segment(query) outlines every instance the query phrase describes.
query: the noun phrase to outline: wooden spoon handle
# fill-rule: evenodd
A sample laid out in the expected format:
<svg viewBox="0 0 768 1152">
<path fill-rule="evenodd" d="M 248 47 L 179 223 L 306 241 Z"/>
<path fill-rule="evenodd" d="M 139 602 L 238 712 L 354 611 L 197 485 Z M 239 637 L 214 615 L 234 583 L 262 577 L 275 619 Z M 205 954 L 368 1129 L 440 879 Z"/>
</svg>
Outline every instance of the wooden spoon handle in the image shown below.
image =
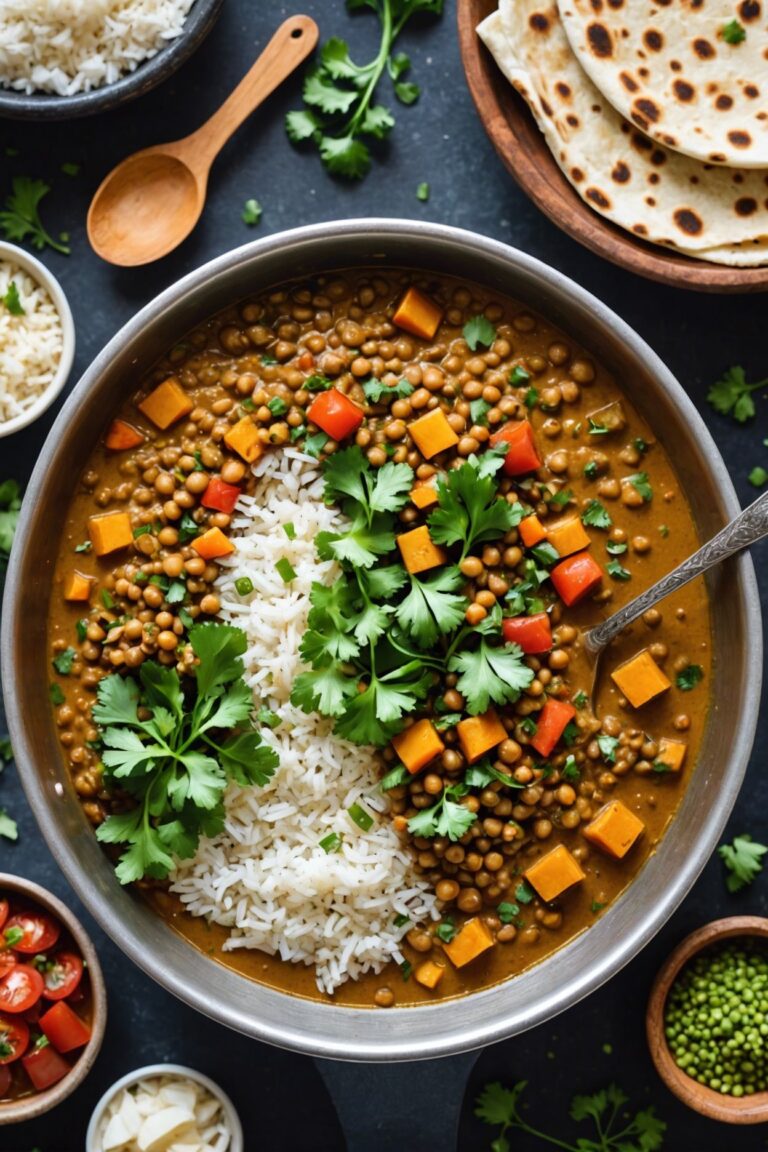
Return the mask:
<svg viewBox="0 0 768 1152">
<path fill-rule="evenodd" d="M 295 15 L 284 21 L 242 80 L 221 107 L 194 133 L 182 142 L 185 162 L 194 169 L 207 171 L 215 157 L 230 137 L 250 114 L 310 55 L 318 41 L 319 29 L 314 20 L 307 15 Z"/>
</svg>

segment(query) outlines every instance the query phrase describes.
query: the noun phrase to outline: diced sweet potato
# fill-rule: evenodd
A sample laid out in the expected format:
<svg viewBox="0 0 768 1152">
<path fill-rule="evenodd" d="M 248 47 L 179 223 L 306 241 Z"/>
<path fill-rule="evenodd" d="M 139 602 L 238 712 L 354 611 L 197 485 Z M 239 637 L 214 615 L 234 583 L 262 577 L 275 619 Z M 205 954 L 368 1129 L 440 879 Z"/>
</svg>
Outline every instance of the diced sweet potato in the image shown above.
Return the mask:
<svg viewBox="0 0 768 1152">
<path fill-rule="evenodd" d="M 83 602 L 89 600 L 93 578 L 74 570 L 69 576 L 65 584 L 64 591 L 64 600 L 72 602 Z"/>
<path fill-rule="evenodd" d="M 617 400 L 587 414 L 588 422 L 606 430 L 610 433 L 623 431 L 627 424 L 626 417 L 621 402 Z"/>
<path fill-rule="evenodd" d="M 112 451 L 125 451 L 139 446 L 145 439 L 144 435 L 131 425 L 121 419 L 114 419 L 110 425 L 104 439 L 105 447 Z"/>
<path fill-rule="evenodd" d="M 589 547 L 591 542 L 579 516 L 571 516 L 547 528 L 546 534 L 548 542 L 553 546 L 561 557 L 566 557 L 581 551 Z"/>
<path fill-rule="evenodd" d="M 494 945 L 494 940 L 490 930 L 484 920 L 476 916 L 468 920 L 453 939 L 444 945 L 444 950 L 453 964 L 458 968 L 463 967 Z"/>
<path fill-rule="evenodd" d="M 202 535 L 191 541 L 191 546 L 204 560 L 212 560 L 227 556 L 235 551 L 235 546 L 232 542 L 217 526 L 209 529 Z"/>
<path fill-rule="evenodd" d="M 428 989 L 433 990 L 439 983 L 442 979 L 445 973 L 445 967 L 431 960 L 427 960 L 416 968 L 414 972 L 414 979 Z"/>
<path fill-rule="evenodd" d="M 398 535 L 396 539 L 405 567 L 409 573 L 414 574 L 433 568 L 445 562 L 447 555 L 445 551 L 433 543 L 426 526 L 422 525 L 408 532 Z"/>
<path fill-rule="evenodd" d="M 224 444 L 238 454 L 248 463 L 252 463 L 262 455 L 263 447 L 259 439 L 257 427 L 249 417 L 245 416 L 234 425 L 224 436 Z"/>
<path fill-rule="evenodd" d="M 410 495 L 411 502 L 419 509 L 423 510 L 431 507 L 438 502 L 438 495 L 435 487 L 430 484 L 418 484 L 411 490 Z"/>
<path fill-rule="evenodd" d="M 529 548 L 534 547 L 545 539 L 547 535 L 547 531 L 544 527 L 539 519 L 536 515 L 531 515 L 524 518 L 520 523 L 518 527 L 518 531 L 521 539 L 525 547 Z"/>
<path fill-rule="evenodd" d="M 442 319 L 442 310 L 436 302 L 416 288 L 410 287 L 405 294 L 393 316 L 393 323 L 397 326 L 420 338 L 427 340 L 433 339 Z"/>
<path fill-rule="evenodd" d="M 410 773 L 414 774 L 421 770 L 426 764 L 445 749 L 445 745 L 431 722 L 427 718 L 418 721 L 398 735 L 392 738 L 392 745 L 399 758 Z"/>
<path fill-rule="evenodd" d="M 671 683 L 652 657 L 649 651 L 645 649 L 613 671 L 610 676 L 619 689 L 633 707 L 638 708 L 671 687 Z"/>
<path fill-rule="evenodd" d="M 440 408 L 435 408 L 408 425 L 408 430 L 422 456 L 426 459 L 430 459 L 434 456 L 457 444 L 460 439 L 449 423 L 445 414 Z"/>
<path fill-rule="evenodd" d="M 166 429 L 191 412 L 194 406 L 193 402 L 175 378 L 171 377 L 163 382 L 148 395 L 138 406 L 140 411 L 158 427 L 162 430 Z"/>
<path fill-rule="evenodd" d="M 644 830 L 645 825 L 628 807 L 618 800 L 614 800 L 602 806 L 594 818 L 583 830 L 584 837 L 605 852 L 617 859 L 622 859 L 630 849 Z"/>
<path fill-rule="evenodd" d="M 585 878 L 585 874 L 576 859 L 564 845 L 558 844 L 557 846 L 530 866 L 523 875 L 545 903 L 555 899 L 565 891 Z"/>
<path fill-rule="evenodd" d="M 130 546 L 133 542 L 133 535 L 130 517 L 127 512 L 119 511 L 107 513 L 90 517 L 88 521 L 88 531 L 96 556 L 102 556 L 122 548 Z"/>
<path fill-rule="evenodd" d="M 470 717 L 457 723 L 457 733 L 462 750 L 468 763 L 472 763 L 476 761 L 487 752 L 502 742 L 507 736 L 507 732 L 495 711 L 491 709 L 482 715 Z"/>
<path fill-rule="evenodd" d="M 666 765 L 668 769 L 674 772 L 679 772 L 683 765 L 687 751 L 687 743 L 665 737 L 660 740 L 658 753 L 654 762 Z"/>
</svg>

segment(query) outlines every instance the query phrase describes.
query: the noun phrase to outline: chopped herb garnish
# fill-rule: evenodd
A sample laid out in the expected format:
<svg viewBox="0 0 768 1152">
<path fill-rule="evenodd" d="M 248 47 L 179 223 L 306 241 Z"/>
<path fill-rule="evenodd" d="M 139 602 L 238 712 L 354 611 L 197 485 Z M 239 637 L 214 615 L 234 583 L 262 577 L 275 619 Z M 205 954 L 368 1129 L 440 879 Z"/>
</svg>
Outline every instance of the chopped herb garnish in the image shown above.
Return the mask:
<svg viewBox="0 0 768 1152">
<path fill-rule="evenodd" d="M 593 899 L 590 909 L 593 914 L 595 914 L 602 910 L 606 906 L 605 903 L 594 900 Z"/>
<path fill-rule="evenodd" d="M 263 366 L 274 366 L 278 364 L 277 358 L 272 354 L 268 352 L 261 353 L 261 362 Z"/>
<path fill-rule="evenodd" d="M 513 922 L 516 917 L 520 914 L 520 909 L 518 905 L 507 902 L 502 902 L 497 906 L 496 913 L 503 924 L 508 924 Z"/>
<path fill-rule="evenodd" d="M 659 532 L 662 537 L 665 538 L 669 537 L 670 529 L 666 524 L 659 525 Z"/>
<path fill-rule="evenodd" d="M 616 760 L 616 751 L 619 745 L 619 739 L 606 734 L 601 734 L 597 736 L 598 746 L 603 757 L 607 763 L 613 764 Z"/>
<path fill-rule="evenodd" d="M 535 736 L 538 730 L 538 727 L 533 717 L 529 716 L 522 719 L 519 724 L 520 729 L 528 736 Z"/>
<path fill-rule="evenodd" d="M 59 675 L 70 675 L 73 663 L 77 654 L 74 648 L 68 646 L 52 660 L 53 667 Z"/>
<path fill-rule="evenodd" d="M 52 703 L 56 706 L 58 706 L 65 703 L 65 696 L 60 686 L 56 682 L 51 682 L 49 686 L 49 695 Z"/>
<path fill-rule="evenodd" d="M 450 943 L 455 936 L 458 930 L 455 924 L 451 918 L 445 917 L 438 926 L 435 931 L 436 937 L 444 943 Z"/>
<path fill-rule="evenodd" d="M 560 508 L 565 506 L 573 500 L 574 495 L 571 489 L 567 488 L 564 488 L 548 498 L 548 503 Z"/>
<path fill-rule="evenodd" d="M 0 301 L 5 307 L 11 315 L 20 316 L 25 314 L 25 310 L 21 302 L 17 286 L 15 281 L 11 280 L 4 296 L 0 297 Z"/>
<path fill-rule="evenodd" d="M 566 780 L 570 782 L 578 782 L 581 778 L 581 771 L 573 755 L 569 755 L 566 760 L 561 770 L 561 776 Z"/>
<path fill-rule="evenodd" d="M 251 397 L 247 397 L 241 401 L 240 407 L 243 412 L 247 413 L 255 411 L 256 407 L 255 403 Z"/>
<path fill-rule="evenodd" d="M 115 601 L 108 589 L 103 588 L 100 593 L 100 597 L 103 605 L 107 610 L 115 609 Z"/>
<path fill-rule="evenodd" d="M 391 386 L 383 383 L 375 378 L 371 378 L 362 384 L 365 397 L 374 404 L 378 404 L 385 400 L 406 398 L 413 393 L 414 387 L 407 379 L 403 379 Z"/>
<path fill-rule="evenodd" d="M 77 553 L 89 553 L 92 549 L 93 546 L 91 540 L 86 540 L 75 546 L 74 551 Z"/>
<path fill-rule="evenodd" d="M 586 692 L 580 689 L 573 698 L 573 705 L 579 710 L 583 710 L 587 704 L 589 699 Z"/>
<path fill-rule="evenodd" d="M 24 929 L 19 926 L 12 926 L 3 933 L 4 947 L 9 948 L 14 948 L 24 939 Z"/>
<path fill-rule="evenodd" d="M 617 559 L 613 559 L 608 562 L 606 570 L 613 580 L 627 581 L 632 578 L 630 571 L 623 567 Z"/>
<path fill-rule="evenodd" d="M 584 465 L 583 474 L 588 480 L 594 480 L 598 474 L 598 464 L 594 461 L 589 461 Z"/>
<path fill-rule="evenodd" d="M 744 423 L 755 416 L 755 407 L 751 393 L 768 387 L 768 378 L 752 383 L 747 382 L 744 369 L 740 366 L 735 366 L 728 369 L 721 378 L 708 390 L 707 399 L 714 409 L 722 415 L 731 415 L 738 423 Z"/>
<path fill-rule="evenodd" d="M 316 392 L 328 390 L 332 387 L 332 381 L 328 378 L 320 374 L 313 374 L 305 380 L 301 385 L 302 389 L 312 392 Z M 366 385 L 364 383 L 363 387 L 365 392 Z M 369 380 L 368 384 L 372 383 Z M 366 391 L 366 396 L 369 394 Z"/>
<path fill-rule="evenodd" d="M 404 960 L 400 965 L 401 974 L 404 982 L 408 981 L 411 975 L 412 971 L 412 965 L 410 961 Z"/>
<path fill-rule="evenodd" d="M 642 498 L 644 502 L 650 502 L 652 498 L 653 494 L 647 473 L 643 472 L 639 472 L 631 475 L 625 478 L 625 482 L 630 483 Z"/>
<path fill-rule="evenodd" d="M 291 583 L 296 577 L 296 572 L 288 559 L 284 557 L 276 562 L 275 568 L 285 584 Z"/>
<path fill-rule="evenodd" d="M 366 832 L 370 830 L 374 823 L 374 819 L 369 812 L 357 803 L 353 803 L 347 810 L 347 813 L 350 818 L 362 831 Z"/>
<path fill-rule="evenodd" d="M 653 761 L 652 768 L 653 772 L 661 775 L 666 774 L 672 771 L 672 769 L 670 765 L 662 761 Z"/>
<path fill-rule="evenodd" d="M 253 581 L 249 577 L 245 576 L 246 577 L 240 577 L 235 580 L 235 586 L 237 593 L 241 596 L 249 595 L 253 591 L 254 587 Z"/>
<path fill-rule="evenodd" d="M 560 555 L 554 547 L 549 543 L 545 541 L 537 545 L 528 549 L 529 554 L 543 567 L 547 568 L 552 566 L 560 559 Z"/>
<path fill-rule="evenodd" d="M 319 841 L 319 847 L 328 854 L 338 852 L 342 846 L 342 837 L 335 832 L 332 832 Z"/>
<path fill-rule="evenodd" d="M 648 450 L 649 445 L 647 443 L 642 437 L 633 438 L 632 445 L 640 455 L 645 454 Z"/>
<path fill-rule="evenodd" d="M 765 486 L 768 481 L 768 472 L 763 466 L 755 466 L 750 472 L 748 476 L 749 483 L 758 488 Z"/>
<path fill-rule="evenodd" d="M 16 821 L 11 818 L 4 809 L 0 808 L 0 836 L 14 842 L 18 839 L 18 827 Z"/>
<path fill-rule="evenodd" d="M 296 531 L 295 526 L 292 522 L 288 522 L 283 525 L 283 529 L 288 539 L 293 540 L 296 538 Z"/>
<path fill-rule="evenodd" d="M 267 404 L 267 407 L 274 417 L 278 417 L 284 415 L 288 410 L 288 405 L 279 397 L 275 396 L 270 399 Z"/>
<path fill-rule="evenodd" d="M 307 436 L 304 442 L 304 449 L 305 453 L 318 459 L 322 450 L 329 440 L 329 436 L 324 431 L 320 431 L 312 436 Z"/>
<path fill-rule="evenodd" d="M 393 788 L 401 786 L 411 779 L 411 775 L 403 765 L 398 765 L 389 771 L 381 780 L 379 786 L 382 791 L 387 791 Z"/>
<path fill-rule="evenodd" d="M 255 199 L 251 198 L 246 201 L 242 211 L 241 218 L 246 225 L 253 226 L 259 223 L 262 215 L 262 208 L 259 202 Z"/>
<path fill-rule="evenodd" d="M 753 841 L 750 835 L 744 834 L 735 837 L 731 845 L 723 844 L 717 850 L 727 869 L 726 884 L 729 892 L 734 893 L 749 885 L 761 871 L 763 866 L 763 858 L 768 852 L 768 847 Z"/>
<path fill-rule="evenodd" d="M 279 715 L 267 707 L 263 706 L 258 709 L 257 718 L 259 724 L 273 729 L 277 727 L 281 722 Z"/>
<path fill-rule="evenodd" d="M 25 177 L 16 177 L 12 183 L 12 192 L 6 199 L 4 208 L 0 213 L 0 229 L 9 241 L 22 241 L 27 238 L 34 248 L 42 250 L 46 245 L 67 256 L 71 250 L 65 244 L 57 241 L 45 230 L 39 215 L 38 206 L 50 189 L 49 185 L 43 181 Z"/>
<path fill-rule="evenodd" d="M 508 380 L 509 384 L 514 387 L 521 386 L 531 378 L 531 374 L 526 368 L 521 365 L 515 365 L 510 372 Z M 534 389 L 531 390 L 535 392 L 535 399 L 538 399 L 538 392 Z"/>
<path fill-rule="evenodd" d="M 518 903 L 526 905 L 532 902 L 534 898 L 534 893 L 526 881 L 520 881 L 517 885 L 514 893 L 515 899 Z"/>
<path fill-rule="evenodd" d="M 746 38 L 746 29 L 736 18 L 722 26 L 721 31 L 722 37 L 725 42 L 731 45 L 736 45 L 743 42 Z"/>
<path fill-rule="evenodd" d="M 610 429 L 605 425 L 600 422 L 595 420 L 591 416 L 588 419 L 588 433 L 595 436 L 604 435 L 610 432 Z"/>
<path fill-rule="evenodd" d="M 476 351 L 479 345 L 490 347 L 496 338 L 496 327 L 482 314 L 471 318 L 464 326 L 462 334 L 467 344 L 472 351 Z"/>
<path fill-rule="evenodd" d="M 596 499 L 590 500 L 581 516 L 582 521 L 585 525 L 594 527 L 605 530 L 609 529 L 612 525 L 613 521 L 607 509 Z"/>
<path fill-rule="evenodd" d="M 77 176 L 81 169 L 81 165 L 74 162 L 65 162 L 61 164 L 61 172 L 66 175 L 73 177 Z"/>
<path fill-rule="evenodd" d="M 434 727 L 439 731 L 443 731 L 455 726 L 462 720 L 462 713 L 446 713 L 434 720 Z"/>
<path fill-rule="evenodd" d="M 612 556 L 617 556 L 626 553 L 628 549 L 628 544 L 621 542 L 608 541 L 606 544 L 606 551 Z"/>
<path fill-rule="evenodd" d="M 473 425 L 479 425 L 484 427 L 488 425 L 487 415 L 492 406 L 480 397 L 470 402 L 470 416 Z"/>
<path fill-rule="evenodd" d="M 676 677 L 676 684 L 678 688 L 684 691 L 690 691 L 701 682 L 704 676 L 704 670 L 699 664 L 689 664 L 678 673 Z"/>
<path fill-rule="evenodd" d="M 580 729 L 574 720 L 571 720 L 566 726 L 561 737 L 566 746 L 567 747 L 571 747 L 578 739 L 580 735 Z"/>
<path fill-rule="evenodd" d="M 459 802 L 468 793 L 469 787 L 462 782 L 447 786 L 433 806 L 420 811 L 408 821 L 408 829 L 412 836 L 417 837 L 432 838 L 436 836 L 447 837 L 452 841 L 459 840 L 477 818 L 476 814 Z"/>
<path fill-rule="evenodd" d="M 429 200 L 430 192 L 430 186 L 428 182 L 422 182 L 417 185 L 416 194 L 416 198 L 420 201 L 425 202 Z"/>
</svg>

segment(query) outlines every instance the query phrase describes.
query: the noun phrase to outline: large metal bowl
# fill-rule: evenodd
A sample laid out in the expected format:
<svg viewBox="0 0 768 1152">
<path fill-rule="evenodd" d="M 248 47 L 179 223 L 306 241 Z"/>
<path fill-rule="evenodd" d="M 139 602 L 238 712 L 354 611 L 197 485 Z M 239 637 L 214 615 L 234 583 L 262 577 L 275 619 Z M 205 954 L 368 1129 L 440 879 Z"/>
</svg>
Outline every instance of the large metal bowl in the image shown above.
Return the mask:
<svg viewBox="0 0 768 1152">
<path fill-rule="evenodd" d="M 716 447 L 691 401 L 651 349 L 606 306 L 563 276 L 522 253 L 475 234 L 435 225 L 392 220 L 358 220 L 300 228 L 236 249 L 192 273 L 149 304 L 107 345 L 76 387 L 50 433 L 27 490 L 7 581 L 3 611 L 2 672 L 10 732 L 25 790 L 45 838 L 75 890 L 102 926 L 134 961 L 175 995 L 214 1019 L 261 1040 L 320 1056 L 365 1060 L 413 1060 L 469 1050 L 534 1026 L 581 999 L 611 977 L 650 940 L 687 894 L 717 842 L 738 793 L 753 741 L 761 682 L 761 620 L 753 565 L 745 555 L 711 575 L 712 592 L 717 595 L 711 710 L 700 757 L 680 809 L 665 838 L 630 887 L 602 919 L 545 961 L 506 983 L 453 1002 L 381 1012 L 312 1003 L 257 985 L 195 950 L 129 890 L 122 889 L 84 817 L 63 763 L 48 697 L 49 672 L 46 617 L 58 539 L 72 487 L 107 418 L 158 357 L 198 323 L 241 298 L 293 277 L 358 266 L 405 266 L 463 276 L 527 302 L 580 341 L 632 388 L 632 399 L 675 462 L 702 538 L 710 536 L 738 511 L 737 498 Z"/>
</svg>

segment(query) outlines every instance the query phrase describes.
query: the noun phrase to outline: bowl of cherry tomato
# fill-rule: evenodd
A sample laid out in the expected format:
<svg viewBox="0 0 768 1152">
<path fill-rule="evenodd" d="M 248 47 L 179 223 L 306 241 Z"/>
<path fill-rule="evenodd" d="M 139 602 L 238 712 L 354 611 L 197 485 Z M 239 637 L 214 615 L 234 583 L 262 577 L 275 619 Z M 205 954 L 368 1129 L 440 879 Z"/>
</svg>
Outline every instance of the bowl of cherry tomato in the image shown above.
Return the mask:
<svg viewBox="0 0 768 1152">
<path fill-rule="evenodd" d="M 30 1119 L 56 1106 L 77 1088 L 91 1069 L 100 1049 L 106 1022 L 106 996 L 104 982 L 96 952 L 82 925 L 63 903 L 38 884 L 0 872 L 0 1126 Z"/>
</svg>

